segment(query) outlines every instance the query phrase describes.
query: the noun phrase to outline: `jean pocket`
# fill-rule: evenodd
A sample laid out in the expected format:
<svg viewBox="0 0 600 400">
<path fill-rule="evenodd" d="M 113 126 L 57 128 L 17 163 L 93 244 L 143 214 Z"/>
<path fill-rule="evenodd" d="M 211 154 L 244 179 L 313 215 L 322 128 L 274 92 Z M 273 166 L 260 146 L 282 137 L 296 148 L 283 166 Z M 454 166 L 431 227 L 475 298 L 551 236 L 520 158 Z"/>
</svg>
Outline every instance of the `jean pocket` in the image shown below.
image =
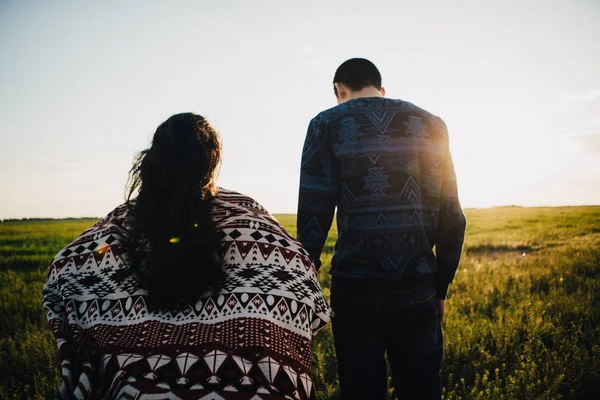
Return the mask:
<svg viewBox="0 0 600 400">
<path fill-rule="evenodd" d="M 332 294 L 330 304 L 333 311 L 333 318 L 340 322 L 344 321 L 348 322 L 352 321 L 359 324 L 370 323 L 376 321 L 381 311 L 382 305 L 380 301 L 369 299 L 363 299 L 350 296 L 337 296 Z"/>
<path fill-rule="evenodd" d="M 410 324 L 413 329 L 411 330 L 415 336 L 420 337 L 435 334 L 439 320 L 439 314 L 436 296 L 436 292 L 433 291 L 421 299 L 415 300 L 410 302 L 408 308 L 408 316 L 410 320 Z"/>
</svg>

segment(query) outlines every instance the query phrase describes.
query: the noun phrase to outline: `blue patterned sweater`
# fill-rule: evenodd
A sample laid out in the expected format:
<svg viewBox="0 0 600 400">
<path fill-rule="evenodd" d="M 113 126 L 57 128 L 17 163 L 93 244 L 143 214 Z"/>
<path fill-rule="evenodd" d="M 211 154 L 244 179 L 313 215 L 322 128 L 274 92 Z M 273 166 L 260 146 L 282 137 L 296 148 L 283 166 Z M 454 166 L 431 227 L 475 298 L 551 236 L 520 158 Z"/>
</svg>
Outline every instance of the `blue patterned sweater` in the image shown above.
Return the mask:
<svg viewBox="0 0 600 400">
<path fill-rule="evenodd" d="M 337 207 L 338 234 L 330 272 L 334 277 L 393 280 L 408 284 L 433 281 L 439 298 L 444 300 L 459 263 L 466 224 L 459 200 L 453 163 L 449 150 L 447 128 L 440 118 L 408 102 L 385 98 L 373 97 L 354 99 L 320 113 L 310 122 L 302 155 L 297 227 L 298 239 L 306 248 L 316 266 L 320 267 L 320 257 Z"/>
</svg>

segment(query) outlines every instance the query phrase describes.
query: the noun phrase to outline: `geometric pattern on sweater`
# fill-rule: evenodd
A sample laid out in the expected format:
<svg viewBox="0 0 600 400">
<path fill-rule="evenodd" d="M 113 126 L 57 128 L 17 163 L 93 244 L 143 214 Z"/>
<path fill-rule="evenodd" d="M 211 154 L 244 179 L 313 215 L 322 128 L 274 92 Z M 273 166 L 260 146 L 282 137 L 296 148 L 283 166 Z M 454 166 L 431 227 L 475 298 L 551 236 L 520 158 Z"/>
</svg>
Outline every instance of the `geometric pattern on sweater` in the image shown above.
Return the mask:
<svg viewBox="0 0 600 400">
<path fill-rule="evenodd" d="M 51 264 L 44 290 L 44 307 L 49 325 L 57 341 L 62 366 L 63 384 L 58 395 L 62 398 L 145 398 L 225 398 L 229 399 L 314 398 L 314 389 L 310 372 L 312 334 L 327 323 L 331 312 L 322 294 L 314 267 L 306 251 L 273 217 L 250 197 L 221 188 L 213 203 L 213 218 L 221 239 L 221 256 L 225 279 L 224 286 L 216 293 L 208 292 L 196 302 L 173 310 L 150 310 L 147 304 L 147 293 L 129 266 L 129 256 L 124 245 L 127 233 L 128 206 L 121 205 L 59 252 Z"/>
<path fill-rule="evenodd" d="M 456 178 L 445 124 L 440 118 L 408 102 L 379 97 L 353 99 L 318 114 L 309 124 L 302 154 L 297 222 L 298 237 L 309 253 L 316 266 L 320 267 L 320 256 L 335 214 L 337 212 L 338 239 L 331 263 L 331 274 L 337 277 L 391 279 L 423 281 L 435 280 L 439 294 L 443 295 L 453 278 L 459 263 L 465 230 L 465 218 L 458 198 Z"/>
</svg>

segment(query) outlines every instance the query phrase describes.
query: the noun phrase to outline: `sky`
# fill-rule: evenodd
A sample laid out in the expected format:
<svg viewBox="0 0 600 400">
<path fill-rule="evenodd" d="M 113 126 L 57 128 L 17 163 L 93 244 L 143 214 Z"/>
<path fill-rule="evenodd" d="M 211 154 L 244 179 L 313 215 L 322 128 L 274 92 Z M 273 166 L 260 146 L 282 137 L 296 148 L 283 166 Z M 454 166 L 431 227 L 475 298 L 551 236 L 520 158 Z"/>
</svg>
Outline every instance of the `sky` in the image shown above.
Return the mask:
<svg viewBox="0 0 600 400">
<path fill-rule="evenodd" d="M 361 56 L 374 62 L 381 72 L 388 97 L 407 100 L 445 119 L 459 185 L 459 196 L 464 207 L 600 204 L 600 0 L 390 1 L 226 1 L 90 1 L 0 0 L 0 218 L 103 216 L 124 200 L 126 178 L 135 154 L 148 147 L 156 127 L 174 113 L 192 111 L 205 116 L 220 133 L 223 147 L 219 186 L 249 194 L 273 213 L 296 213 L 300 159 L 308 122 L 320 112 L 336 105 L 331 82 L 336 68 L 347 59 Z"/>
</svg>

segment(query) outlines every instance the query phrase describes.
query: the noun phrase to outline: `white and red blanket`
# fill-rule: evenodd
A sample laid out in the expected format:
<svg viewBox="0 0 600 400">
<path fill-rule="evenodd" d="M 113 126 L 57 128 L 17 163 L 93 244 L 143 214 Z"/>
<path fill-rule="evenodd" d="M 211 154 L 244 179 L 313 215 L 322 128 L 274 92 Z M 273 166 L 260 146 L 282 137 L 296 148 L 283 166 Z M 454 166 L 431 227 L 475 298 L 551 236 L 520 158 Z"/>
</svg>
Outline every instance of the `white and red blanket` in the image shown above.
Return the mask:
<svg viewBox="0 0 600 400">
<path fill-rule="evenodd" d="M 330 310 L 322 294 L 313 265 L 304 249 L 273 217 L 251 198 L 222 188 L 214 202 L 213 216 L 221 237 L 223 266 L 226 276 L 224 287 L 216 294 L 207 294 L 195 303 L 169 312 L 151 311 L 146 305 L 147 293 L 130 267 L 128 254 L 125 247 L 127 206 L 121 205 L 63 249 L 52 262 L 44 289 L 44 307 L 49 325 L 57 341 L 62 370 L 62 385 L 57 397 L 89 399 L 109 398 L 122 399 L 314 399 L 314 388 L 310 371 L 312 335 L 329 321 Z"/>
</svg>

